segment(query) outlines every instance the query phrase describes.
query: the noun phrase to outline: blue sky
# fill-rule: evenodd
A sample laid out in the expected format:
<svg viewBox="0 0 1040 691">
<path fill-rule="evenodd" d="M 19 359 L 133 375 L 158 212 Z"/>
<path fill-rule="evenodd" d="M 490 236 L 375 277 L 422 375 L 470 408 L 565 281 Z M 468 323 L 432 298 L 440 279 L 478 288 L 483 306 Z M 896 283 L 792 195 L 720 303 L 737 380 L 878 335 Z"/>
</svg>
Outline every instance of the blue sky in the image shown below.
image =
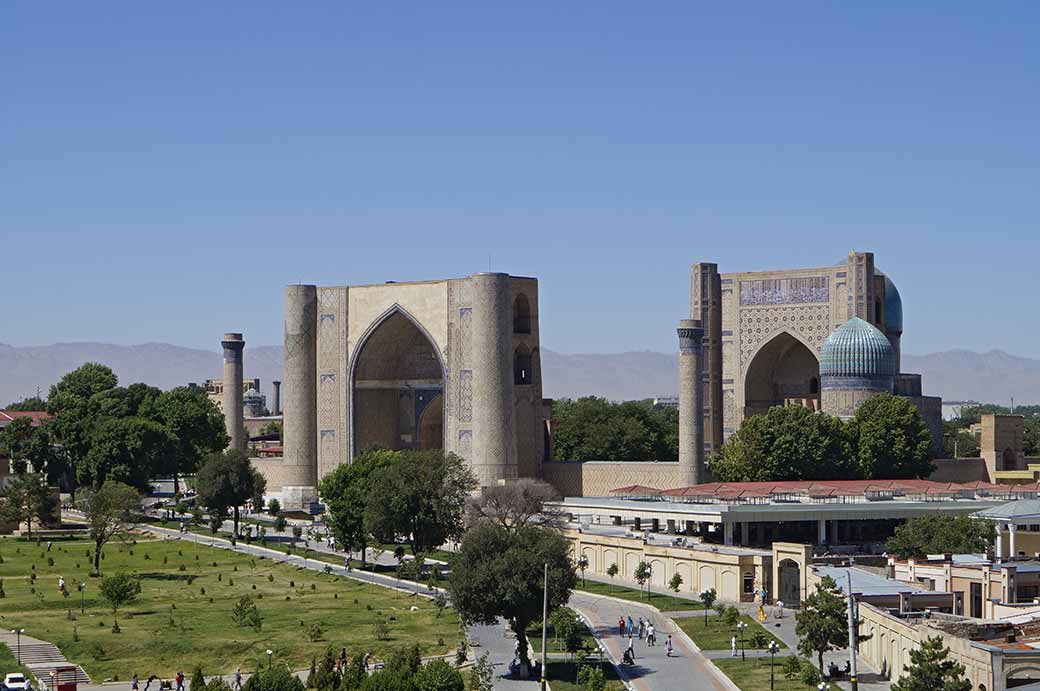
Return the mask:
<svg viewBox="0 0 1040 691">
<path fill-rule="evenodd" d="M 251 344 L 280 343 L 285 283 L 343 284 L 462 276 L 491 268 L 540 278 L 542 345 L 569 353 L 675 349 L 675 321 L 688 314 L 689 264 L 716 260 L 724 271 L 829 264 L 851 249 L 871 250 L 902 291 L 906 316 L 905 351 L 918 354 L 956 347 L 1040 356 L 1037 310 L 1040 12 L 1038 3 L 782 3 L 616 2 L 432 3 L 268 2 L 168 3 L 7 1 L 0 8 L 0 264 L 7 290 L 0 316 L 0 342 L 23 345 L 82 340 L 134 343 L 160 341 L 216 349 L 221 332 L 241 329 Z"/>
</svg>

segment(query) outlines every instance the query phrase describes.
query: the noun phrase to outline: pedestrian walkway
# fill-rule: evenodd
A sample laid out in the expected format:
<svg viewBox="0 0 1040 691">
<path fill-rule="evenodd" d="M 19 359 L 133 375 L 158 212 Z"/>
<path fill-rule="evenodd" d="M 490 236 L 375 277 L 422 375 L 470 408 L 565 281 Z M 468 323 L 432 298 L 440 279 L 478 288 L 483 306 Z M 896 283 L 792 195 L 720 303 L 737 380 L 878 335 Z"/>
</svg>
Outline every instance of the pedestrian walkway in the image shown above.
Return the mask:
<svg viewBox="0 0 1040 691">
<path fill-rule="evenodd" d="M 5 630 L 0 633 L 0 643 L 6 644 L 18 661 L 27 668 L 39 679 L 45 682 L 50 679 L 53 671 L 62 668 L 74 667 L 73 675 L 76 683 L 89 684 L 92 680 L 81 667 L 68 661 L 58 647 L 49 642 L 41 640 L 25 634 L 19 635 L 9 630 Z M 63 680 L 71 680 L 68 675 L 63 675 Z"/>
<path fill-rule="evenodd" d="M 707 691 L 734 691 L 731 682 L 679 634 L 677 625 L 669 618 L 645 605 L 574 591 L 568 605 L 581 614 L 617 666 L 629 641 L 618 634 L 618 619 L 631 616 L 636 621 L 640 616 L 654 624 L 657 634 L 657 645 L 649 646 L 645 640 L 633 639 L 635 665 L 619 665 L 619 672 L 635 691 L 670 691 L 676 689 L 697 689 Z M 673 657 L 667 657 L 665 644 L 668 634 L 672 635 Z"/>
</svg>

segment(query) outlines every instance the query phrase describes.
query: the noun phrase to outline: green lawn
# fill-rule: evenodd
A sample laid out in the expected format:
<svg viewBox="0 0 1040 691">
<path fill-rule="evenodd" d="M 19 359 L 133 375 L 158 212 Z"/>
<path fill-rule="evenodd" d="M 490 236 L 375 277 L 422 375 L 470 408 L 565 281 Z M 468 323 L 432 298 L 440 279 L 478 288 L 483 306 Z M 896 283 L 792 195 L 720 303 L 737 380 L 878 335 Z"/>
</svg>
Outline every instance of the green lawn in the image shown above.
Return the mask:
<svg viewBox="0 0 1040 691">
<path fill-rule="evenodd" d="M 201 665 L 207 673 L 230 672 L 240 665 L 247 669 L 270 648 L 275 658 L 301 669 L 330 645 L 350 651 L 372 651 L 379 658 L 400 645 L 418 643 L 424 655 L 447 653 L 459 640 L 459 620 L 450 609 L 439 618 L 430 600 L 331 575 L 175 539 L 164 540 L 138 535 L 136 544 L 113 543 L 106 547 L 101 565 L 105 575 L 122 570 L 139 576 L 142 589 L 138 601 L 119 611 L 120 634 L 111 633 L 113 614 L 99 597 L 99 579 L 89 577 L 91 545 L 86 541 L 55 541 L 52 550 L 20 539 L 0 538 L 0 574 L 6 594 L 0 616 L 0 627 L 25 629 L 28 634 L 57 644 L 69 660 L 82 664 L 95 681 L 116 677 L 125 681 L 136 672 L 142 679 L 153 673 L 166 676 Z M 253 596 L 264 621 L 261 632 L 237 626 L 231 615 L 232 607 L 241 595 Z M 58 592 L 58 576 L 65 577 L 71 597 L 63 598 Z M 323 631 L 320 640 L 310 641 L 309 628 L 317 623 Z M 376 640 L 377 622 L 387 625 L 387 640 Z M 83 595 L 85 611 L 80 611 L 79 581 L 87 584 Z"/>
<path fill-rule="evenodd" d="M 584 687 L 579 686 L 575 683 L 576 673 L 576 667 L 575 663 L 564 661 L 558 661 L 548 660 L 547 665 L 547 677 L 554 691 L 584 691 Z M 624 684 L 620 681 L 614 666 L 605 661 L 600 664 L 607 681 L 606 691 L 624 691 Z"/>
<path fill-rule="evenodd" d="M 526 631 L 528 639 L 535 653 L 540 653 L 542 649 L 542 631 L 540 621 L 537 626 L 533 626 Z M 555 652 L 566 653 L 562 640 L 555 640 L 553 627 L 550 624 L 547 629 L 548 652 L 551 653 Z M 596 642 L 594 637 L 587 627 L 583 627 L 581 638 L 582 644 L 586 644 L 593 649 L 597 648 Z"/>
<path fill-rule="evenodd" d="M 668 595 L 653 593 L 648 601 L 646 592 L 623 586 L 617 586 L 587 579 L 584 585 L 579 577 L 576 589 L 594 594 L 607 595 L 626 600 L 648 603 L 663 611 L 679 611 L 702 610 L 703 606 L 700 602 Z"/>
<path fill-rule="evenodd" d="M 750 658 L 743 660 L 736 658 L 728 658 L 711 660 L 720 669 L 743 691 L 768 691 L 770 687 L 770 658 Z M 815 687 L 802 684 L 799 680 L 789 680 L 784 677 L 781 670 L 780 658 L 776 658 L 774 685 L 775 691 L 815 691 Z"/>
<path fill-rule="evenodd" d="M 703 650 L 729 650 L 731 646 L 731 639 L 735 634 L 738 638 L 738 649 L 740 636 L 736 626 L 726 626 L 715 616 L 709 616 L 706 624 L 703 616 L 693 616 L 680 618 L 674 620 L 694 641 Z M 747 615 L 742 615 L 739 620 L 748 625 L 743 634 L 744 647 L 749 650 L 757 647 L 752 644 L 751 639 L 756 631 L 764 632 L 768 639 L 764 648 L 768 646 L 768 640 L 775 640 L 782 650 L 787 647 L 756 621 Z"/>
<path fill-rule="evenodd" d="M 20 672 L 25 675 L 30 679 L 34 678 L 28 668 L 18 665 L 14 651 L 9 648 L 4 644 L 0 644 L 0 680 L 2 680 L 3 676 L 9 673 Z"/>
</svg>

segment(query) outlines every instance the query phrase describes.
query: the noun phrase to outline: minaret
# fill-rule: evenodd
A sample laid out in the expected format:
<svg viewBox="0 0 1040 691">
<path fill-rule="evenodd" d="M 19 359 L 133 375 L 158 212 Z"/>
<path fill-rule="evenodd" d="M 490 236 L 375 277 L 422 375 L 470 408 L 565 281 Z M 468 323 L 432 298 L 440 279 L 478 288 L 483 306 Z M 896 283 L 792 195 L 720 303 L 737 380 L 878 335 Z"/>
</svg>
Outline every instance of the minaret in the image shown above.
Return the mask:
<svg viewBox="0 0 1040 691">
<path fill-rule="evenodd" d="M 706 481 L 706 470 L 704 466 L 704 401 L 702 340 L 704 333 L 700 320 L 685 319 L 680 321 L 677 331 L 679 342 L 679 469 L 681 486 L 694 485 Z"/>
<path fill-rule="evenodd" d="M 281 402 L 280 393 L 281 381 L 275 380 L 271 382 L 274 388 L 271 414 L 275 416 L 281 414 Z"/>
<path fill-rule="evenodd" d="M 283 505 L 295 508 L 316 498 L 317 472 L 316 330 L 317 320 L 317 290 L 315 285 L 291 285 L 286 288 L 285 324 L 285 363 L 284 367 L 285 403 L 283 414 L 283 458 L 282 481 Z"/>
<path fill-rule="evenodd" d="M 223 372 L 223 409 L 227 433 L 230 438 L 229 448 L 245 451 L 247 439 L 245 435 L 243 416 L 243 359 L 244 341 L 241 333 L 225 333 L 222 341 L 224 361 Z"/>
</svg>

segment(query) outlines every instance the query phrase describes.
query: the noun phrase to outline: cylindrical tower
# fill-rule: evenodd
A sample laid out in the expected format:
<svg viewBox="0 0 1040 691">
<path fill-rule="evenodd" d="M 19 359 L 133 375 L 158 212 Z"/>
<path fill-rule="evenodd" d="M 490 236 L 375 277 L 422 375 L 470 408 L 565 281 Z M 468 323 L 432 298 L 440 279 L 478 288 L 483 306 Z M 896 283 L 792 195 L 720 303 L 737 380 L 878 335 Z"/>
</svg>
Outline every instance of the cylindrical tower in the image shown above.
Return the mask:
<svg viewBox="0 0 1040 691">
<path fill-rule="evenodd" d="M 679 459 L 680 481 L 683 486 L 695 485 L 705 481 L 704 452 L 704 411 L 703 356 L 702 341 L 704 333 L 700 320 L 685 319 L 680 321 L 677 331 L 679 342 Z"/>
<path fill-rule="evenodd" d="M 315 488 L 317 475 L 316 347 L 317 291 L 315 285 L 289 285 L 286 290 L 285 323 L 285 361 L 284 365 L 285 407 L 283 413 L 283 461 L 286 466 L 296 466 L 295 470 L 286 468 L 283 495 L 286 487 L 303 488 Z"/>
<path fill-rule="evenodd" d="M 511 297 L 509 276 L 501 273 L 481 273 L 470 277 L 473 296 L 472 331 L 473 361 L 472 386 L 473 431 L 470 464 L 481 486 L 492 486 L 517 477 L 516 451 L 514 433 Z"/>
<path fill-rule="evenodd" d="M 223 409 L 227 433 L 230 438 L 229 448 L 245 451 L 247 439 L 244 428 L 243 417 L 243 359 L 244 341 L 241 333 L 225 333 L 222 340 L 224 364 L 223 369 Z"/>
<path fill-rule="evenodd" d="M 281 402 L 280 393 L 281 381 L 273 380 L 272 383 L 274 389 L 273 394 L 273 398 L 271 414 L 276 416 L 281 414 Z"/>
</svg>

